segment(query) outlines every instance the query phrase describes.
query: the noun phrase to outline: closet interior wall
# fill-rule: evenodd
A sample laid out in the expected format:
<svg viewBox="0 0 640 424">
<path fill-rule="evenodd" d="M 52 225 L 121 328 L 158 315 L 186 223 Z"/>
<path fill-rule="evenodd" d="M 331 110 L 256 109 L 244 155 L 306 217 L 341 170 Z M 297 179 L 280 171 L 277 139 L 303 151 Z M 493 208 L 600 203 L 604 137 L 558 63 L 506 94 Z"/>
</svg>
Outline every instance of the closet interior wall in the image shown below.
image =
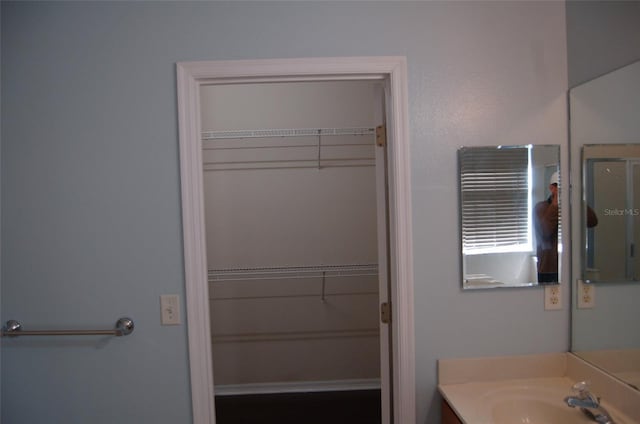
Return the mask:
<svg viewBox="0 0 640 424">
<path fill-rule="evenodd" d="M 380 374 L 379 305 L 378 301 L 375 141 L 375 104 L 382 104 L 375 81 L 334 81 L 330 82 L 274 83 L 204 86 L 201 91 L 206 229 L 214 379 L 217 394 L 240 387 L 256 387 L 276 384 L 293 386 L 312 382 L 340 382 L 344 384 L 375 384 Z M 261 136 L 256 130 L 281 130 Z M 295 129 L 306 129 L 301 136 L 291 133 Z M 242 136 L 237 131 L 252 131 Z"/>
</svg>

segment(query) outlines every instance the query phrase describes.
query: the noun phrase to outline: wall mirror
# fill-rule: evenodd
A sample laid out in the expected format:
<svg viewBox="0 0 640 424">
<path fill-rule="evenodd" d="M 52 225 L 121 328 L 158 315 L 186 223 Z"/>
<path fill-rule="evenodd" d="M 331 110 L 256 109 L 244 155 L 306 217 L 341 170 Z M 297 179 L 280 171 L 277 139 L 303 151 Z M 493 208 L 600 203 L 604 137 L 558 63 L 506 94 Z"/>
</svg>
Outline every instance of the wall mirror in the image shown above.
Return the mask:
<svg viewBox="0 0 640 424">
<path fill-rule="evenodd" d="M 461 234 L 461 260 L 463 289 L 472 289 L 508 287 L 522 287 L 558 283 L 561 247 L 558 235 L 561 230 L 559 207 L 559 171 L 560 147 L 556 145 L 526 145 L 516 146 L 463 147 L 458 151 Z"/>
<path fill-rule="evenodd" d="M 571 178 L 575 185 L 571 194 L 572 204 L 582 206 L 572 208 L 572 263 L 573 289 L 571 343 L 572 352 L 635 388 L 640 388 L 640 333 L 637 328 L 640 317 L 640 258 L 640 139 L 640 121 L 637 114 L 640 109 L 640 62 L 636 62 L 573 88 L 570 92 L 571 138 Z M 597 225 L 590 227 L 589 217 L 590 209 L 597 215 Z"/>
</svg>

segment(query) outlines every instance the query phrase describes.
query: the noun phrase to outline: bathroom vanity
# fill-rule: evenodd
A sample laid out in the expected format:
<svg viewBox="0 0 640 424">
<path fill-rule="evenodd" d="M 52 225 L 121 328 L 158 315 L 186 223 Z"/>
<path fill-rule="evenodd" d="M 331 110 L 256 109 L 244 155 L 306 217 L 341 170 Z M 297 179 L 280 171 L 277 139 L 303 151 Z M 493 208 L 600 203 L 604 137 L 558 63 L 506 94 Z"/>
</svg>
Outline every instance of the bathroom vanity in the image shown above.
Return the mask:
<svg viewBox="0 0 640 424">
<path fill-rule="evenodd" d="M 591 393 L 600 398 L 599 409 L 609 414 L 615 424 L 632 424 L 640 422 L 640 393 L 571 353 L 502 357 L 440 360 L 438 365 L 439 375 L 439 391 L 443 397 L 441 424 L 505 424 L 517 422 L 538 423 L 587 424 L 597 422 L 585 414 L 579 407 L 569 407 L 576 395 L 571 388 L 581 381 L 588 381 Z"/>
<path fill-rule="evenodd" d="M 458 417 L 453 409 L 445 399 L 443 399 L 441 409 L 441 424 L 462 424 L 462 421 Z"/>
</svg>

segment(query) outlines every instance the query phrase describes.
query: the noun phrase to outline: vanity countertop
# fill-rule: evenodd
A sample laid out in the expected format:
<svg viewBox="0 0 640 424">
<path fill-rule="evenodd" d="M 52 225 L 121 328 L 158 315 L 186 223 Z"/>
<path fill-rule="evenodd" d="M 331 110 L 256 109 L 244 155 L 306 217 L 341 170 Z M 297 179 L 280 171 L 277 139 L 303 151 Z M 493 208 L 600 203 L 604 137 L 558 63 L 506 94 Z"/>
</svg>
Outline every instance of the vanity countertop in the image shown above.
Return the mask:
<svg viewBox="0 0 640 424">
<path fill-rule="evenodd" d="M 601 398 L 601 404 L 614 419 L 616 424 L 640 424 L 640 393 L 617 380 L 605 375 L 596 368 L 568 353 L 538 355 L 440 360 L 438 364 L 439 378 L 438 390 L 449 405 L 464 424 L 497 424 L 517 422 L 579 424 L 589 424 L 594 422 L 577 408 L 569 408 L 563 398 L 572 394 L 572 387 L 576 382 L 586 380 L 592 382 L 591 391 Z"/>
<path fill-rule="evenodd" d="M 577 409 L 568 407 L 563 401 L 564 397 L 571 393 L 571 387 L 575 382 L 567 377 L 548 377 L 542 378 L 520 379 L 476 382 L 445 385 L 439 385 L 439 391 L 464 424 L 497 424 L 519 422 L 550 422 L 568 424 L 588 424 L 594 422 Z M 604 400 L 602 404 L 614 419 L 616 424 L 631 424 L 636 423 Z"/>
</svg>

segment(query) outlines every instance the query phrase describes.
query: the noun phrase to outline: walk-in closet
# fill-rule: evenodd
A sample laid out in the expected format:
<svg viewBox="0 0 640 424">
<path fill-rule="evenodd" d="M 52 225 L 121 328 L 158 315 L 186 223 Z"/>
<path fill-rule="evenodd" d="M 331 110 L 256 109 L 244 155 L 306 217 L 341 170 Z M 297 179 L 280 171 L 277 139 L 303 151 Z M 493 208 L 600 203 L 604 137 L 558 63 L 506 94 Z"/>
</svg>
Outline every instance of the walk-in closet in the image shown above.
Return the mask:
<svg viewBox="0 0 640 424">
<path fill-rule="evenodd" d="M 389 368 L 387 335 L 381 334 L 380 305 L 387 292 L 384 109 L 382 81 L 336 81 L 236 84 L 203 86 L 200 91 L 208 281 L 217 424 L 241 422 L 327 422 L 338 423 L 381 422 L 381 369 Z"/>
</svg>

